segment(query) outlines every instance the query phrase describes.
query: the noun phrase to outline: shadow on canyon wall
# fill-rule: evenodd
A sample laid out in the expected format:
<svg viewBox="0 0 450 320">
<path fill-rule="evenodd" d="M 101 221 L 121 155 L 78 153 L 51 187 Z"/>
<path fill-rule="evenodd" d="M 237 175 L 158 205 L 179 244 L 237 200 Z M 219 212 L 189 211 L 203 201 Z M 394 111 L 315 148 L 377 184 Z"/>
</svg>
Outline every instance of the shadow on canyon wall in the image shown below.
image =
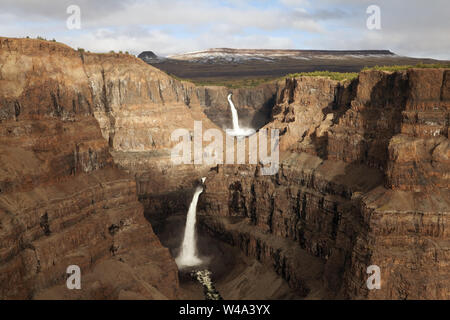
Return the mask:
<svg viewBox="0 0 450 320">
<path fill-rule="evenodd" d="M 386 176 L 387 162 L 389 157 L 388 148 L 390 139 L 401 132 L 402 113 L 405 109 L 408 92 L 408 79 L 399 74 L 394 74 L 381 78 L 371 89 L 370 98 L 363 102 L 355 100 L 357 81 L 356 79 L 349 102 L 344 104 L 344 108 L 339 108 L 335 114 L 335 125 L 341 125 L 340 120 L 345 118 L 346 121 L 358 121 L 358 132 L 362 138 L 358 143 L 359 149 L 353 158 L 339 159 L 349 161 L 345 168 L 344 173 L 334 177 L 331 182 L 338 185 L 345 181 L 352 185 L 357 186 L 367 192 L 386 184 Z M 343 214 L 339 213 L 336 206 L 334 206 L 332 223 L 332 238 L 335 244 L 341 243 L 340 247 L 345 247 L 342 243 L 347 243 L 347 248 L 355 248 L 359 237 L 367 240 L 365 234 L 366 230 L 360 226 L 364 225 L 362 214 L 358 208 L 351 206 Z M 351 270 L 352 256 L 353 250 L 338 250 L 329 260 L 325 267 L 326 279 L 330 290 L 341 291 L 346 271 Z M 316 144 L 316 150 L 321 158 L 328 159 L 328 135 L 326 138 L 313 140 Z M 352 236 L 348 239 L 344 239 L 336 233 L 342 223 L 348 223 L 347 227 L 353 229 Z M 352 194 L 344 190 L 339 196 L 348 200 L 352 199 Z M 357 108 L 360 116 L 359 120 L 351 119 L 354 117 L 353 108 Z M 364 259 L 368 265 L 372 255 L 368 252 Z M 340 143 L 349 144 L 355 141 L 338 141 Z M 333 159 L 339 158 L 335 153 Z M 348 150 L 351 146 L 342 147 Z M 401 88 L 397 91 L 391 88 Z"/>
<path fill-rule="evenodd" d="M 356 155 L 352 155 L 351 159 L 346 155 L 333 155 L 332 159 L 344 160 L 354 165 L 364 164 L 382 171 L 386 170 L 388 156 L 388 148 L 391 138 L 400 133 L 402 121 L 402 113 L 405 109 L 408 96 L 408 78 L 400 73 L 395 73 L 381 78 L 370 90 L 370 97 L 363 101 L 357 100 L 357 93 L 359 78 L 354 80 L 348 87 L 339 85 L 336 90 L 335 100 L 323 111 L 325 117 L 330 113 L 334 114 L 333 122 L 335 127 L 346 129 L 347 123 L 356 123 L 357 130 L 362 139 L 358 141 L 358 149 Z M 325 160 L 329 159 L 329 138 L 328 134 L 318 138 L 313 132 L 312 139 L 318 156 Z M 351 150 L 349 143 L 355 141 L 338 141 L 343 145 L 343 149 Z"/>
<path fill-rule="evenodd" d="M 355 78 L 348 86 L 344 86 L 340 82 L 335 89 L 335 95 L 334 101 L 330 103 L 327 107 L 322 110 L 324 119 L 324 121 L 328 114 L 333 114 L 333 123 L 334 125 L 338 124 L 340 120 L 346 113 L 351 107 L 351 103 L 356 97 L 359 78 Z M 311 136 L 311 140 L 314 146 L 315 151 L 318 156 L 326 161 L 328 158 L 328 134 L 324 134 L 322 137 L 318 137 L 315 131 Z"/>
<path fill-rule="evenodd" d="M 258 130 L 267 124 L 270 120 L 272 110 L 275 105 L 277 95 L 273 94 L 269 99 L 265 101 L 261 108 L 256 111 L 250 121 L 250 127 L 255 129 Z"/>
</svg>

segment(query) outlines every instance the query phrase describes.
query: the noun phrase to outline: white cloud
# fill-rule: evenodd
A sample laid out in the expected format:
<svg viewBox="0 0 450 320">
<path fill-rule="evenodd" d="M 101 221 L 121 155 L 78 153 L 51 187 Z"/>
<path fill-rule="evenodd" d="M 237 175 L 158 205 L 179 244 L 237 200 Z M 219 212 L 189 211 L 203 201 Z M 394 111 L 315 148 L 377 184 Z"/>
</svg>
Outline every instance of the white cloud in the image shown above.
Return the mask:
<svg viewBox="0 0 450 320">
<path fill-rule="evenodd" d="M 376 0 L 382 11 L 382 30 L 369 32 L 366 27 L 366 8 L 373 0 L 281 0 L 277 2 L 266 0 L 261 2 L 229 0 L 224 1 L 190 0 L 118 0 L 106 1 L 76 0 L 82 11 L 82 31 L 70 31 L 65 28 L 66 8 L 73 0 L 50 0 L 45 2 L 34 0 L 0 0 L 2 11 L 0 15 L 0 34 L 4 36 L 43 36 L 65 42 L 75 47 L 83 47 L 92 51 L 122 50 L 137 53 L 144 50 L 152 50 L 164 55 L 168 54 L 215 47 L 262 48 L 367 49 L 390 49 L 403 55 L 436 57 L 450 59 L 450 20 L 448 16 L 450 5 L 449 0 L 435 0 L 431 3 L 419 0 L 402 1 Z"/>
<path fill-rule="evenodd" d="M 281 3 L 288 6 L 297 7 L 301 7 L 309 5 L 309 1 L 307 0 L 280 0 Z"/>
</svg>

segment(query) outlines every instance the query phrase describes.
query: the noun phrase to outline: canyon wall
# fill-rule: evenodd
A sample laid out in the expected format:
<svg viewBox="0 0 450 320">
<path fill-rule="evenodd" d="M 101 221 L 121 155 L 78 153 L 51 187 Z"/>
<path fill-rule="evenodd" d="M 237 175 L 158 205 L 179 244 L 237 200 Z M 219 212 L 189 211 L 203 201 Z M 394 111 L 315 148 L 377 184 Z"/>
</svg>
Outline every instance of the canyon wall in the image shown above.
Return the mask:
<svg viewBox="0 0 450 320">
<path fill-rule="evenodd" d="M 222 240 L 240 248 L 248 255 L 269 265 L 303 296 L 311 298 L 367 298 L 371 299 L 448 298 L 450 249 L 449 244 L 449 145 L 450 71 L 446 69 L 413 69 L 402 72 L 363 71 L 357 80 L 340 82 L 325 78 L 301 77 L 249 89 L 229 89 L 221 87 L 197 87 L 188 82 L 181 82 L 129 55 L 80 53 L 61 44 L 37 40 L 0 38 L 0 217 L 0 298 L 178 298 L 177 268 L 167 249 L 162 247 L 145 217 L 161 222 L 171 213 L 187 210 L 194 186 L 200 177 L 207 175 L 205 191 L 200 197 L 201 227 Z M 234 93 L 233 99 L 245 125 L 280 129 L 281 166 L 275 176 L 259 176 L 260 166 L 239 166 L 175 165 L 170 161 L 171 132 L 183 127 L 192 132 L 194 120 L 202 121 L 203 129 L 231 127 L 226 95 Z M 82 291 L 68 291 L 65 286 L 67 265 L 78 264 L 82 270 Z M 377 264 L 381 270 L 382 288 L 368 291 L 366 267 Z"/>
<path fill-rule="evenodd" d="M 139 65 L 139 60 L 126 55 L 83 55 L 62 44 L 36 40 L 0 38 L 0 160 L 0 299 L 46 298 L 123 299 L 136 298 L 157 299 L 176 298 L 178 294 L 177 268 L 168 250 L 162 246 L 144 217 L 143 206 L 138 201 L 135 179 L 115 165 L 109 147 L 139 149 L 144 143 L 154 143 L 157 147 L 163 137 L 156 135 L 155 141 L 139 141 L 145 134 L 134 136 L 125 125 L 117 126 L 114 111 L 118 104 L 127 105 L 130 109 L 137 105 L 140 82 L 128 79 L 133 64 Z M 66 285 L 66 268 L 70 265 L 77 265 L 81 268 L 82 290 L 67 290 Z M 125 80 L 111 79 L 107 68 L 121 60 Z M 141 88 L 159 99 L 163 98 L 155 89 Z M 149 75 L 162 73 L 142 63 Z M 118 85 L 119 89 L 111 85 L 112 81 Z M 123 122 L 132 121 L 124 117 Z"/>
<path fill-rule="evenodd" d="M 450 252 L 448 226 L 450 221 L 449 160 L 450 150 L 448 136 L 450 102 L 449 69 L 413 69 L 402 72 L 363 71 L 357 80 L 340 82 L 322 78 L 308 78 L 287 79 L 284 87 L 278 92 L 271 123 L 266 126 L 280 129 L 281 168 L 275 176 L 260 176 L 258 166 L 219 166 L 208 175 L 205 191 L 201 201 L 203 228 L 225 241 L 240 248 L 247 254 L 271 266 L 305 297 L 319 297 L 374 299 L 449 299 Z M 368 290 L 366 281 L 369 276 L 366 271 L 370 265 L 379 265 L 381 272 L 381 290 Z"/>
<path fill-rule="evenodd" d="M 227 95 L 233 92 L 233 99 L 241 116 L 241 124 L 251 126 L 263 126 L 269 121 L 271 109 L 274 103 L 278 86 L 274 83 L 247 89 L 230 89 L 223 87 L 197 87 L 189 82 L 175 80 L 164 73 L 131 56 L 123 55 L 100 55 L 85 53 L 81 56 L 93 98 L 93 112 L 100 125 L 103 136 L 108 141 L 115 163 L 135 177 L 139 199 L 144 204 L 146 216 L 156 222 L 177 211 L 186 211 L 192 195 L 191 189 L 211 167 L 207 165 L 174 165 L 171 160 L 171 149 L 179 141 L 171 141 L 171 134 L 177 129 L 183 128 L 189 130 L 192 138 L 194 121 L 201 121 L 203 131 L 212 128 L 220 129 L 232 127 Z"/>
<path fill-rule="evenodd" d="M 177 268 L 168 251 L 162 247 L 144 216 L 157 222 L 173 212 L 187 209 L 191 195 L 191 188 L 210 167 L 205 165 L 173 165 L 170 152 L 177 141 L 171 141 L 171 134 L 175 129 L 186 128 L 192 133 L 195 120 L 202 121 L 203 130 L 219 127 L 210 120 L 215 120 L 219 126 L 226 126 L 228 110 L 226 95 L 232 91 L 238 109 L 243 115 L 243 123 L 265 125 L 277 86 L 268 85 L 250 90 L 248 94 L 243 89 L 229 90 L 224 87 L 196 87 L 192 83 L 178 81 L 132 56 L 123 54 L 94 54 L 74 50 L 62 44 L 41 40 L 0 38 L 0 109 L 2 161 L 0 188 L 2 253 L 0 263 L 2 274 L 1 298 L 125 298 L 129 297 L 162 298 L 177 298 L 178 286 Z M 79 264 L 83 273 L 83 291 L 68 291 L 65 286 L 66 269 L 69 264 Z M 115 280 L 119 273 L 127 274 Z"/>
</svg>

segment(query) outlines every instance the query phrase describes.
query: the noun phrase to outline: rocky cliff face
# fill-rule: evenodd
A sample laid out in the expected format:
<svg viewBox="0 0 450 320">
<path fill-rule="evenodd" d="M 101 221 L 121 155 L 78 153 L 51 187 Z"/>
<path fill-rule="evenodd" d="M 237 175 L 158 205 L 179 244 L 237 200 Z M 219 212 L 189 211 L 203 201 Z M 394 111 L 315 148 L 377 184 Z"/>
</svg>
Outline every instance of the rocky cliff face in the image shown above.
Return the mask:
<svg viewBox="0 0 450 320">
<path fill-rule="evenodd" d="M 218 128 L 211 120 L 222 126 L 227 126 L 229 108 L 225 99 L 229 89 L 197 87 L 190 83 L 176 81 L 160 71 L 129 55 L 117 54 L 94 54 L 79 52 L 60 44 L 44 41 L 0 38 L 0 115 L 2 138 L 2 178 L 0 182 L 0 198 L 2 214 L 2 272 L 6 285 L 2 286 L 1 298 L 45 297 L 90 298 L 121 298 L 141 296 L 147 298 L 176 298 L 178 285 L 177 268 L 168 251 L 161 246 L 144 216 L 140 202 L 144 204 L 145 216 L 156 221 L 177 210 L 184 210 L 189 202 L 191 187 L 210 167 L 201 165 L 172 165 L 169 152 L 176 142 L 171 142 L 171 133 L 176 129 L 185 128 L 192 132 L 195 119 L 202 121 L 203 129 Z M 236 105 L 243 116 L 243 123 L 266 124 L 269 114 L 268 109 L 275 93 L 275 85 L 255 89 L 247 95 L 241 90 L 233 90 Z M 65 269 L 72 260 L 82 268 L 84 290 L 80 293 L 67 291 L 64 285 Z M 119 271 L 128 275 L 118 284 L 113 283 Z M 59 242 L 66 244 L 53 251 Z"/>
<path fill-rule="evenodd" d="M 142 205 L 138 202 L 135 179 L 116 167 L 110 152 L 110 145 L 119 149 L 131 146 L 140 149 L 140 141 L 124 137 L 124 126 L 117 127 L 113 111 L 117 104 L 133 101 L 140 89 L 150 92 L 127 79 L 116 81 L 118 90 L 105 80 L 109 75 L 105 69 L 109 62 L 123 61 L 123 65 L 137 60 L 123 55 L 118 58 L 112 55 L 84 56 L 64 45 L 43 41 L 0 38 L 0 146 L 1 150 L 0 192 L 0 298 L 88 298 L 92 299 L 141 298 L 176 298 L 178 288 L 177 268 L 167 249 L 162 246 L 144 217 Z M 82 273 L 82 290 L 69 291 L 66 287 L 66 268 L 70 265 L 79 265 Z M 149 73 L 160 73 L 145 65 Z M 151 95 L 162 98 L 157 91 Z M 156 137 L 153 142 L 158 145 L 159 141 Z"/>
<path fill-rule="evenodd" d="M 302 295 L 311 298 L 448 298 L 450 266 L 449 225 L 449 147 L 450 71 L 442 69 L 416 69 L 395 73 L 372 71 L 362 72 L 358 80 L 342 82 L 321 78 L 298 78 L 256 88 L 233 90 L 233 99 L 245 125 L 280 128 L 281 168 L 276 176 L 259 176 L 257 166 L 219 166 L 211 171 L 208 165 L 172 165 L 170 134 L 176 129 L 185 128 L 192 132 L 194 120 L 201 120 L 204 129 L 231 127 L 226 97 L 230 90 L 219 87 L 195 87 L 192 83 L 176 81 L 160 71 L 129 55 L 79 53 L 63 45 L 44 41 L 0 38 L 0 239 L 0 298 L 176 298 L 178 294 L 177 268 L 167 249 L 163 248 L 144 216 L 162 222 L 167 215 L 187 208 L 195 181 L 207 174 L 207 185 L 200 199 L 202 228 L 219 238 L 242 249 L 246 254 L 270 265 Z M 71 263 L 82 267 L 82 291 L 68 291 L 65 286 L 66 269 Z M 381 270 L 382 290 L 368 291 L 366 268 L 377 264 Z"/>
<path fill-rule="evenodd" d="M 93 97 L 92 106 L 93 113 L 100 124 L 103 136 L 108 141 L 115 162 L 123 169 L 133 174 L 136 178 L 139 199 L 144 204 L 147 217 L 164 217 L 172 212 L 188 209 L 191 188 L 210 167 L 205 165 L 173 165 L 169 155 L 176 142 L 171 142 L 171 135 L 176 129 L 185 128 L 192 133 L 194 121 L 202 121 L 203 131 L 212 128 L 231 128 L 231 118 L 227 98 L 228 93 L 233 93 L 233 99 L 241 116 L 241 125 L 262 127 L 268 122 L 277 88 L 275 84 L 266 85 L 248 90 L 240 89 L 230 90 L 224 87 L 196 87 L 192 83 L 177 81 L 158 70 L 133 57 L 122 55 L 104 55 L 82 54 L 83 65 Z"/>
<path fill-rule="evenodd" d="M 319 291 L 322 297 L 387 299 L 449 299 L 449 235 L 446 227 L 449 223 L 450 196 L 448 186 L 449 157 L 448 122 L 450 108 L 448 70 L 442 69 L 425 70 L 415 69 L 404 72 L 392 73 L 373 71 L 362 72 L 358 80 L 343 83 L 319 78 L 288 79 L 277 95 L 277 103 L 273 110 L 272 121 L 266 126 L 280 129 L 282 157 L 281 169 L 276 176 L 259 176 L 256 166 L 220 166 L 208 175 L 207 184 L 201 203 L 204 213 L 202 219 L 204 229 L 270 265 L 304 296 L 316 296 Z M 381 267 L 381 290 L 367 290 L 366 279 L 370 276 L 365 272 L 371 264 Z"/>
</svg>

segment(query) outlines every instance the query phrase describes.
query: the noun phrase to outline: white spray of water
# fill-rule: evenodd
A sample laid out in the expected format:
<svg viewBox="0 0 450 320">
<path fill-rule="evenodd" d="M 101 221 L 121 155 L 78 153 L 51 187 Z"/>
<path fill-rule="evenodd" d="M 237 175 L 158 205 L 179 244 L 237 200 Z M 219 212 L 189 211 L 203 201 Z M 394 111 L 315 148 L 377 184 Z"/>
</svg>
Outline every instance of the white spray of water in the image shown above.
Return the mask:
<svg viewBox="0 0 450 320">
<path fill-rule="evenodd" d="M 232 115 L 233 128 L 232 130 L 228 130 L 226 131 L 228 135 L 235 136 L 247 136 L 251 135 L 255 133 L 255 130 L 253 129 L 244 128 L 240 128 L 239 124 L 239 120 L 237 111 L 231 98 L 232 94 L 230 93 L 227 98 L 229 103 Z"/>
<path fill-rule="evenodd" d="M 238 114 L 233 102 L 231 98 L 232 96 L 231 92 L 228 96 L 228 101 L 231 109 L 233 126 L 233 130 L 237 131 L 236 132 L 240 130 L 238 119 Z"/>
<path fill-rule="evenodd" d="M 176 263 L 180 268 L 185 267 L 190 267 L 198 265 L 202 263 L 202 260 L 198 256 L 197 252 L 196 239 L 195 229 L 196 219 L 196 210 L 199 196 L 203 192 L 203 188 L 200 185 L 195 192 L 188 211 L 183 242 L 182 244 L 181 251 L 179 255 L 176 259 Z M 203 184 L 206 178 L 202 178 Z"/>
</svg>

